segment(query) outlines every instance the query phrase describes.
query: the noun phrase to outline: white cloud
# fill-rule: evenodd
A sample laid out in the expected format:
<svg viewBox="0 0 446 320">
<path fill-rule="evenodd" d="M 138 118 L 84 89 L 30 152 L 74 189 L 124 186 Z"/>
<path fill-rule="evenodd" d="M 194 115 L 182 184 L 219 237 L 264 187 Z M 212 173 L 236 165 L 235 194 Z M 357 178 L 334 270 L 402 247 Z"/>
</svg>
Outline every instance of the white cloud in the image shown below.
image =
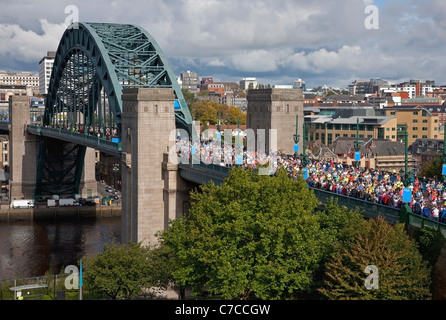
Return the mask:
<svg viewBox="0 0 446 320">
<path fill-rule="evenodd" d="M 332 81 L 349 83 L 352 78 L 388 77 L 392 79 L 409 78 L 427 78 L 446 83 L 446 77 L 442 71 L 446 66 L 443 54 L 445 50 L 446 4 L 445 0 L 394 0 L 390 1 L 354 0 L 320 0 L 316 1 L 292 0 L 281 0 L 280 5 L 274 0 L 241 1 L 237 0 L 126 0 L 103 1 L 79 0 L 75 1 L 45 0 L 39 1 L 23 0 L 2 3 L 0 15 L 0 69 L 7 69 L 7 62 L 13 60 L 25 64 L 34 63 L 37 69 L 38 60 L 49 50 L 55 50 L 64 30 L 65 6 L 71 4 L 78 5 L 80 21 L 93 22 L 132 23 L 142 26 L 154 37 L 170 60 L 177 62 L 181 68 L 200 69 L 208 76 L 212 75 L 208 68 L 218 69 L 223 74 L 223 69 L 228 68 L 226 74 L 259 74 L 263 76 L 288 79 L 298 74 L 304 74 L 307 82 Z M 367 6 L 375 3 L 379 6 L 380 30 L 368 30 L 363 26 L 367 15 L 364 11 Z M 179 73 L 185 70 L 174 70 Z"/>
<path fill-rule="evenodd" d="M 45 55 L 47 51 L 55 51 L 62 35 L 66 27 L 64 24 L 53 24 L 44 19 L 39 20 L 42 33 L 40 34 L 35 31 L 22 29 L 18 24 L 0 24 L 0 56 L 9 55 L 18 60 L 26 61 L 39 60 Z"/>
</svg>

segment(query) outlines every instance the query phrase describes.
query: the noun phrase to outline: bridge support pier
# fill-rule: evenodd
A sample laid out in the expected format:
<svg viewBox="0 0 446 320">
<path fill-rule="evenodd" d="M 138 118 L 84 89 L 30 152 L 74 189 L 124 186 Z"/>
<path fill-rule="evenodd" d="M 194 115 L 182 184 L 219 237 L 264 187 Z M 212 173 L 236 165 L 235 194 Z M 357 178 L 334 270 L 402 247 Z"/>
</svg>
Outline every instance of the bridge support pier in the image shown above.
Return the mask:
<svg viewBox="0 0 446 320">
<path fill-rule="evenodd" d="M 180 177 L 178 170 L 178 164 L 174 164 L 168 153 L 164 153 L 163 158 L 163 172 L 164 188 L 163 193 L 164 209 L 164 228 L 168 228 L 169 221 L 179 218 L 188 211 L 190 204 L 190 200 L 189 196 L 190 188 L 188 184 Z"/>
<path fill-rule="evenodd" d="M 10 139 L 9 148 L 10 177 L 9 192 L 9 197 L 11 201 L 15 199 L 33 199 L 36 183 L 37 157 L 40 141 L 38 136 L 27 133 L 26 129 L 26 125 L 30 123 L 30 105 L 28 96 L 11 96 L 9 102 L 9 135 Z"/>
<path fill-rule="evenodd" d="M 80 183 L 79 190 L 81 197 L 86 198 L 90 196 L 93 196 L 97 194 L 97 183 L 95 175 L 95 150 L 91 148 L 86 148 L 83 171 Z"/>
<path fill-rule="evenodd" d="M 122 229 L 121 236 L 122 242 L 141 242 L 145 245 L 157 243 L 156 233 L 167 228 L 168 218 L 176 218 L 181 197 L 176 196 L 179 180 L 176 167 L 170 163 L 167 155 L 169 148 L 175 146 L 175 141 L 170 141 L 171 133 L 176 131 L 174 107 L 175 94 L 173 89 L 165 88 L 131 88 L 123 90 L 122 135 Z"/>
</svg>

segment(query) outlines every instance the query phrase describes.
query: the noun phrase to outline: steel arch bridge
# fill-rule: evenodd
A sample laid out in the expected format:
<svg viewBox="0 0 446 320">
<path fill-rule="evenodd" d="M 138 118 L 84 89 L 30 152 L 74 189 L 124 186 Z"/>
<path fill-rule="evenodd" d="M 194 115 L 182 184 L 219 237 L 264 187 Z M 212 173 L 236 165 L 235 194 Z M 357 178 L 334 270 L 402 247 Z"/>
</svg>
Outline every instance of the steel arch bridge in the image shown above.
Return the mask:
<svg viewBox="0 0 446 320">
<path fill-rule="evenodd" d="M 175 95 L 174 111 L 177 128 L 186 130 L 190 135 L 192 131 L 192 118 L 181 90 L 163 52 L 152 36 L 141 27 L 127 24 L 91 23 L 75 23 L 66 30 L 61 39 L 56 53 L 48 91 L 42 129 L 46 134 L 39 133 L 42 137 L 40 148 L 35 197 L 57 193 L 72 194 L 78 193 L 86 147 L 92 144 L 92 139 L 97 140 L 93 144 L 113 147 L 119 144 L 122 130 L 122 91 L 126 88 L 173 88 Z M 62 138 L 68 134 L 73 138 Z"/>
</svg>

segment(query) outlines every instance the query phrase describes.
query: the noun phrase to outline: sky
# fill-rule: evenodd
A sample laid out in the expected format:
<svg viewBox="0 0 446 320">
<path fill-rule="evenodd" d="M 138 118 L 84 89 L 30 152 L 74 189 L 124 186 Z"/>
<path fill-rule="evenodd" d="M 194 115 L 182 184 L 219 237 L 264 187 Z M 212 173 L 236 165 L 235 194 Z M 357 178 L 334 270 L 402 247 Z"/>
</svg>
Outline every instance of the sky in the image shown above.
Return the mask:
<svg viewBox="0 0 446 320">
<path fill-rule="evenodd" d="M 49 51 L 56 51 L 60 39 L 68 24 L 69 18 L 76 16 L 74 11 L 66 11 L 67 6 L 75 6 L 79 22 L 102 22 L 136 24 L 147 30 L 159 44 L 177 76 L 188 70 L 198 73 L 199 77 L 213 77 L 215 81 L 239 81 L 246 77 L 256 77 L 260 84 L 291 84 L 301 77 L 306 83 L 307 89 L 325 85 L 334 87 L 345 88 L 355 80 L 383 79 L 395 83 L 412 80 L 435 80 L 437 85 L 446 85 L 446 0 L 255 0 L 106 0 L 0 0 L 0 70 L 37 72 L 40 59 Z"/>
</svg>

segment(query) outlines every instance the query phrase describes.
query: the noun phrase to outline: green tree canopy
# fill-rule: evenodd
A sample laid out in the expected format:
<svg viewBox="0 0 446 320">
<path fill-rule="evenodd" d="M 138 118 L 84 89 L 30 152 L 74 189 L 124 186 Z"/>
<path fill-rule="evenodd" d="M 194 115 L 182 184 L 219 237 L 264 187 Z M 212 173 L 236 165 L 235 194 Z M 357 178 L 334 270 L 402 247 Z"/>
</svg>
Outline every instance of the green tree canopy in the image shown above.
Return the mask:
<svg viewBox="0 0 446 320">
<path fill-rule="evenodd" d="M 422 300 L 431 298 L 430 287 L 431 280 L 430 269 L 418 251 L 416 241 L 411 239 L 404 229 L 403 223 L 392 226 L 381 217 L 358 224 L 352 241 L 345 241 L 343 246 L 334 251 L 326 267 L 324 286 L 319 291 L 326 297 L 330 299 L 387 300 Z M 378 287 L 374 289 L 367 288 L 365 284 L 369 274 L 365 272 L 367 266 L 375 266 L 378 271 Z"/>
<path fill-rule="evenodd" d="M 148 288 L 152 286 L 153 279 L 151 276 L 151 265 L 148 257 L 150 248 L 146 246 L 142 246 L 141 243 L 129 243 L 120 245 L 116 243 L 104 246 L 103 252 L 94 257 L 83 257 L 85 271 L 84 276 L 85 287 L 91 293 L 97 294 L 99 296 L 107 296 L 113 299 L 120 297 L 127 299 L 131 299 L 140 294 L 143 288 Z"/>
<path fill-rule="evenodd" d="M 200 125 L 205 127 L 209 124 L 210 125 L 216 125 L 220 119 L 220 124 L 225 125 L 236 125 L 239 119 L 241 125 L 246 125 L 246 113 L 241 111 L 240 109 L 234 106 L 231 106 L 220 104 L 214 101 L 202 101 L 200 102 L 194 102 L 190 107 L 191 114 L 195 120 L 200 121 Z"/>
<path fill-rule="evenodd" d="M 196 294 L 205 289 L 212 294 L 226 298 L 247 299 L 251 298 L 266 299 L 292 299 L 312 286 L 314 271 L 319 267 L 321 235 L 317 216 L 313 213 L 319 202 L 301 178 L 297 181 L 288 178 L 284 169 L 278 171 L 275 177 L 259 175 L 253 171 L 234 168 L 221 187 L 210 184 L 201 187 L 200 192 L 196 192 L 191 195 L 193 203 L 187 216 L 172 221 L 171 226 L 161 234 L 160 240 L 172 249 L 176 257 L 177 267 L 173 274 L 176 282 L 181 286 L 190 286 Z"/>
<path fill-rule="evenodd" d="M 442 156 L 438 154 L 434 154 L 432 159 L 433 160 L 422 163 L 421 167 L 419 169 L 418 176 L 437 179 L 442 176 L 442 164 L 443 166 Z"/>
</svg>

